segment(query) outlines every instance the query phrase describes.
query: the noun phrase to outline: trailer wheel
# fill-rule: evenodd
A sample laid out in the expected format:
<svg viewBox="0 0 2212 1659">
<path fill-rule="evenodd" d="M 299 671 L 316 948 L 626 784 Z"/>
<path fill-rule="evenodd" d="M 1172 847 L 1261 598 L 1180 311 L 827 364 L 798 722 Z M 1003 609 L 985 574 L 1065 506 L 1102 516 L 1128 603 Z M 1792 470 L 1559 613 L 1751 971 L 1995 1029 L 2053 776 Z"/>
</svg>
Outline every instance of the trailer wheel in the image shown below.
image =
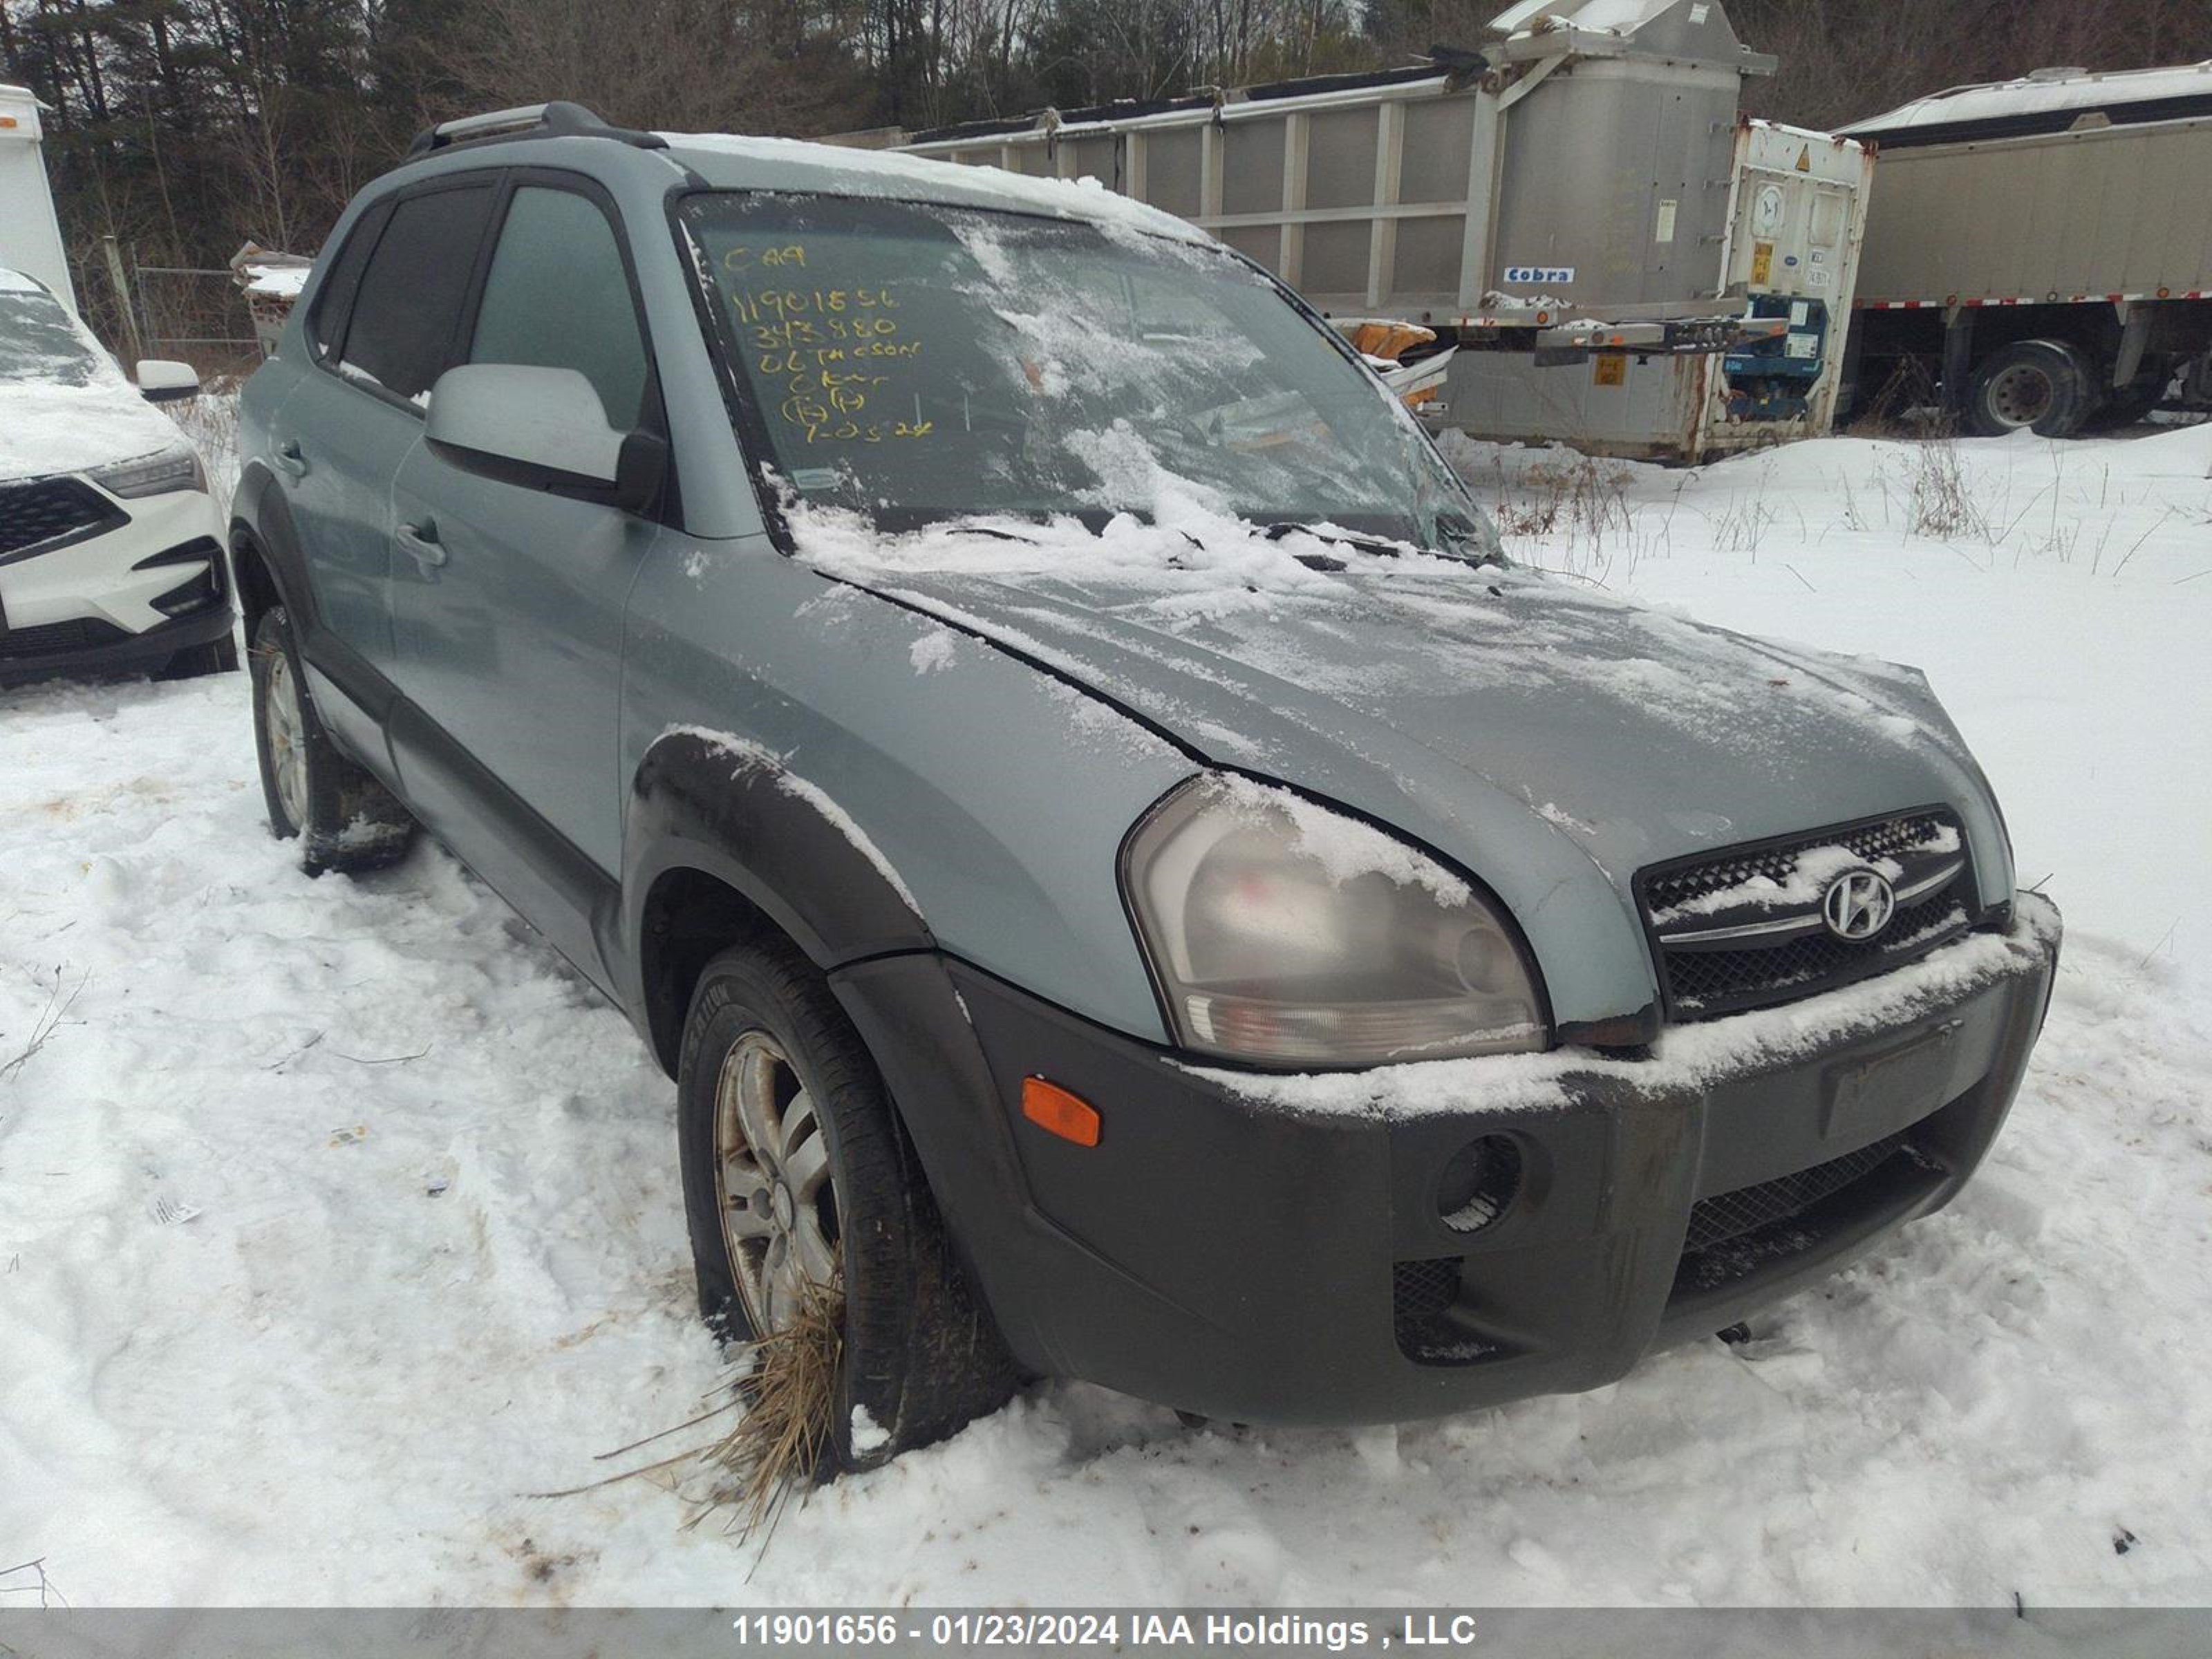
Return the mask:
<svg viewBox="0 0 2212 1659">
<path fill-rule="evenodd" d="M 2069 437 L 2081 430 L 2095 407 L 2094 378 L 2085 354 L 2066 342 L 2043 339 L 2014 343 L 1993 354 L 1974 374 L 1967 401 L 1967 424 L 1975 435 L 1998 436 L 2027 428 L 2048 439 Z"/>
</svg>

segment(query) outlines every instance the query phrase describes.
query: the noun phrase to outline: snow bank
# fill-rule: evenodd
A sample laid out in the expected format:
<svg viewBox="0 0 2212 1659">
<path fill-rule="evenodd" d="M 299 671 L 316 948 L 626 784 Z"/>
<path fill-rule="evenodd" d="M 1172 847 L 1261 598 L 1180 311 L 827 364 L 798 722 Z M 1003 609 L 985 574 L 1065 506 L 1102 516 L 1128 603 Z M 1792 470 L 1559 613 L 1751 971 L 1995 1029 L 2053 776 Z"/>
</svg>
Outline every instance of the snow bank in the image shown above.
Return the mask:
<svg viewBox="0 0 2212 1659">
<path fill-rule="evenodd" d="M 2188 739 L 2212 727 L 2212 680 L 2186 672 L 2212 635 L 2212 486 L 2172 459 L 2177 435 L 2144 442 L 1960 446 L 1996 539 L 1934 539 L 1905 527 L 1899 446 L 1831 448 L 1825 478 L 1769 482 L 1762 457 L 1690 473 L 1632 470 L 1628 532 L 1516 538 L 1515 550 L 1732 626 L 1924 665 L 1997 785 L 2028 879 L 2049 873 L 2069 928 L 2051 1018 L 2005 1132 L 1955 1205 L 1751 1322 L 1750 1340 L 1661 1353 L 1611 1387 L 1377 1432 L 1182 1428 L 1171 1413 L 1082 1386 L 1040 1387 L 956 1438 L 793 1506 L 757 1559 L 645 1480 L 547 1499 L 608 1474 L 605 1454 L 718 1404 L 725 1372 L 696 1320 L 674 1158 L 673 1093 L 630 1030 L 478 884 L 434 848 L 374 878 L 307 879 L 264 829 L 242 679 L 34 689 L 0 699 L 0 1537 L 80 1607 L 191 1603 L 718 1606 L 1147 1603 L 2025 1607 L 2212 1601 L 2212 1334 L 2201 1305 L 2212 1273 L 2212 899 L 2200 867 L 2212 787 Z"/>
</svg>

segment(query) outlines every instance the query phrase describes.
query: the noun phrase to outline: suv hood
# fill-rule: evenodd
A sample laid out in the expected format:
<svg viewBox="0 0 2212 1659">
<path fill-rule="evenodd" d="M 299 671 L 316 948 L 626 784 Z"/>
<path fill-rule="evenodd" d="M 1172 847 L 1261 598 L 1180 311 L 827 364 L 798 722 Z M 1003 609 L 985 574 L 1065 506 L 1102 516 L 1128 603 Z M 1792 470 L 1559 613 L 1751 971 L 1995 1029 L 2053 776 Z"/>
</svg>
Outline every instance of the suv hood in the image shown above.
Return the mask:
<svg viewBox="0 0 2212 1659">
<path fill-rule="evenodd" d="M 1984 895 L 2009 891 L 2010 874 L 1981 776 L 1918 671 L 1751 638 L 1531 570 L 1462 562 L 1406 550 L 1387 557 L 1297 532 L 1273 540 L 1232 520 L 1167 527 L 1117 520 L 1097 536 L 1071 524 L 976 523 L 896 538 L 872 538 L 843 517 L 801 509 L 796 528 L 801 556 L 831 573 L 965 628 L 1094 689 L 1215 763 L 1267 775 L 1389 822 L 1473 870 L 1516 908 L 1553 902 L 1574 863 L 1598 866 L 1624 902 L 1636 870 L 1678 855 L 1937 803 L 1953 804 L 1966 823 Z M 1534 888 L 1507 869 L 1542 873 Z"/>
<path fill-rule="evenodd" d="M 0 381 L 0 481 L 79 472 L 146 456 L 185 442 L 182 431 L 118 374 L 82 386 L 45 382 Z"/>
</svg>

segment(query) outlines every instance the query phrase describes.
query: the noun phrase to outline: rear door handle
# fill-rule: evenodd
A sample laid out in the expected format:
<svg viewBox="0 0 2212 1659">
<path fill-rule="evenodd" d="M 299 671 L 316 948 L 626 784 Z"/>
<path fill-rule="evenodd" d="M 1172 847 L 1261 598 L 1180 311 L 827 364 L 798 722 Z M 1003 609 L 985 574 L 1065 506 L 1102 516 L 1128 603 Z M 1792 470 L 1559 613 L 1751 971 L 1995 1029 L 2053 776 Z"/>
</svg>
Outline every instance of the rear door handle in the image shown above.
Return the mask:
<svg viewBox="0 0 2212 1659">
<path fill-rule="evenodd" d="M 426 521 L 422 523 L 401 523 L 396 533 L 399 544 L 424 568 L 441 567 L 447 562 L 448 554 L 437 538 L 434 525 Z"/>
<path fill-rule="evenodd" d="M 296 440 L 287 440 L 281 443 L 275 451 L 273 459 L 277 468 L 294 478 L 304 477 L 310 471 L 310 465 Z"/>
</svg>

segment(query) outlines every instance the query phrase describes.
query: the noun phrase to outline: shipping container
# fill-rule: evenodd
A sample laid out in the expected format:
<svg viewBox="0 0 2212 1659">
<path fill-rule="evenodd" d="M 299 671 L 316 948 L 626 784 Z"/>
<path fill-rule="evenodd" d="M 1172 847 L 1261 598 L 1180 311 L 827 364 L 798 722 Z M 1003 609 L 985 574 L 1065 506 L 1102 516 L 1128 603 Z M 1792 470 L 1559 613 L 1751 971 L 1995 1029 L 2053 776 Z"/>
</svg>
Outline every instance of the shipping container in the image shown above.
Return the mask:
<svg viewBox="0 0 2212 1659">
<path fill-rule="evenodd" d="M 1329 77 L 872 138 L 922 155 L 1041 176 L 1089 177 L 1199 224 L 1274 272 L 1324 314 L 1418 321 L 1457 346 L 1439 418 L 1480 437 L 1567 439 L 1614 453 L 1680 459 L 1824 429 L 1837 383 L 1840 307 L 1847 306 L 1866 163 L 1860 146 L 1737 118 L 1742 81 L 1774 65 L 1739 42 L 1719 0 L 1527 0 L 1497 15 L 1483 44 L 1401 71 Z M 1772 212 L 1764 231 L 1746 216 Z"/>
<path fill-rule="evenodd" d="M 2135 418 L 2158 402 L 2212 408 L 2212 62 L 2191 66 L 2110 74 L 2048 70 L 2014 82 L 1950 89 L 1846 129 L 1879 150 L 1850 350 L 1856 404 L 1863 410 L 1934 394 L 1973 431 L 1991 434 L 2027 427 L 2055 437 Z"/>
</svg>

